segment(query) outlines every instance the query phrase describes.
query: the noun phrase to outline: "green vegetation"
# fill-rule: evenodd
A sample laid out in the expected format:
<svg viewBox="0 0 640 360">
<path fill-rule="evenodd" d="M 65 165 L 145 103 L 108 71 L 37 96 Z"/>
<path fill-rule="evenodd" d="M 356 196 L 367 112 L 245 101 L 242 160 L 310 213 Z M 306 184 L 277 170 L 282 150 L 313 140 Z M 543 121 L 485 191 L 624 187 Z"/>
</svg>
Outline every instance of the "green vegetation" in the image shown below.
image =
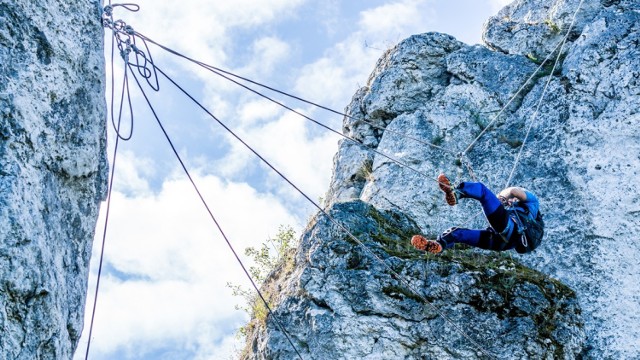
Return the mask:
<svg viewBox="0 0 640 360">
<path fill-rule="evenodd" d="M 546 275 L 523 265 L 518 261 L 510 256 L 509 252 L 488 252 L 480 254 L 468 247 L 464 246 L 459 246 L 460 250 L 456 250 L 446 251 L 439 255 L 426 255 L 429 261 L 445 262 L 458 264 L 466 271 L 476 272 L 480 274 L 483 281 L 478 285 L 488 290 L 495 290 L 504 296 L 508 297 L 515 285 L 527 282 L 538 286 L 547 299 L 551 301 L 559 294 L 566 297 L 575 297 L 574 291 L 559 281 L 549 277 Z"/>
<path fill-rule="evenodd" d="M 289 259 L 292 255 L 290 251 L 296 243 L 296 235 L 292 227 L 281 225 L 275 238 L 269 238 L 263 243 L 260 249 L 252 247 L 245 249 L 245 255 L 250 256 L 254 261 L 256 265 L 249 268 L 250 276 L 258 283 L 262 283 L 273 270 L 281 264 L 287 263 Z"/>
<path fill-rule="evenodd" d="M 355 178 L 356 181 L 372 181 L 374 180 L 373 175 L 373 171 L 372 167 L 374 162 L 370 159 L 366 159 L 360 168 L 356 171 Z"/>
<path fill-rule="evenodd" d="M 249 267 L 249 272 L 253 280 L 259 287 L 269 306 L 273 307 L 278 293 L 273 287 L 276 280 L 289 274 L 293 271 L 295 263 L 295 250 L 298 244 L 295 232 L 291 226 L 281 225 L 275 238 L 269 238 L 258 248 L 250 247 L 245 250 L 245 254 L 253 259 L 255 265 Z M 253 288 L 246 289 L 239 285 L 228 283 L 225 285 L 232 290 L 232 295 L 243 298 L 243 304 L 236 305 L 236 309 L 246 311 L 250 316 L 250 322 L 239 329 L 239 335 L 246 338 L 256 326 L 264 324 L 268 314 L 268 310 L 264 303 Z"/>
<path fill-rule="evenodd" d="M 505 143 L 511 147 L 513 148 L 517 148 L 521 146 L 523 143 L 522 139 L 515 139 L 509 138 L 504 135 L 500 135 L 499 137 L 499 141 Z"/>
<path fill-rule="evenodd" d="M 551 31 L 555 34 L 559 33 L 560 31 L 560 30 L 559 26 L 550 19 L 546 19 L 544 22 L 544 24 L 548 26 Z"/>
<path fill-rule="evenodd" d="M 474 104 L 465 104 L 460 107 L 464 110 L 469 113 L 469 117 L 473 122 L 477 128 L 474 133 L 474 137 L 480 135 L 487 127 L 491 122 L 486 115 L 487 112 L 480 111 L 485 107 Z"/>
<path fill-rule="evenodd" d="M 543 67 L 539 70 L 535 76 L 535 80 L 545 77 L 552 74 L 552 70 L 555 77 L 561 74 L 562 66 L 567 54 L 562 52 L 558 58 L 556 53 L 555 56 L 551 57 L 549 61 L 547 61 Z M 537 65 L 540 65 L 544 62 L 534 54 L 530 53 L 525 56 Z M 554 71 L 553 69 L 556 57 L 558 61 L 558 65 Z"/>
<path fill-rule="evenodd" d="M 416 227 L 408 230 L 401 230 L 393 223 L 385 217 L 382 213 L 371 207 L 368 216 L 376 222 L 378 231 L 370 234 L 372 240 L 380 244 L 387 253 L 400 258 L 411 259 L 421 255 L 410 244 L 410 240 L 413 235 L 418 233 L 419 229 Z M 391 217 L 396 217 L 390 220 L 400 221 L 399 215 L 393 213 L 389 213 Z"/>
<path fill-rule="evenodd" d="M 526 56 L 527 58 L 538 65 L 540 65 L 542 62 L 539 58 L 532 53 L 528 53 Z"/>
<path fill-rule="evenodd" d="M 466 245 L 457 244 L 455 248 L 437 255 L 416 251 L 409 243 L 410 238 L 418 229 L 399 229 L 400 215 L 394 213 L 380 212 L 372 207 L 367 215 L 376 222 L 376 230 L 362 235 L 378 242 L 388 254 L 409 261 L 424 261 L 428 263 L 430 270 L 444 277 L 448 276 L 451 272 L 463 272 L 475 276 L 477 286 L 481 290 L 481 295 L 469 304 L 481 311 L 491 311 L 499 317 L 518 317 L 524 315 L 518 307 L 514 306 L 516 297 L 516 289 L 527 284 L 537 287 L 548 303 L 539 314 L 529 314 L 536 325 L 538 338 L 551 340 L 557 357 L 563 357 L 565 345 L 557 343 L 554 336 L 559 321 L 558 316 L 562 316 L 565 299 L 576 297 L 574 291 L 559 281 L 525 266 L 511 256 L 509 252 L 480 252 Z M 426 300 L 400 284 L 385 284 L 380 291 L 387 296 L 402 301 L 407 299 L 422 303 Z M 495 303 L 488 303 L 483 299 L 490 293 L 498 294 L 502 301 Z M 400 273 L 401 269 L 393 269 Z"/>
<path fill-rule="evenodd" d="M 424 303 L 424 300 L 420 296 L 409 290 L 399 286 L 386 286 L 382 288 L 382 292 L 386 295 L 390 297 L 394 298 L 398 300 L 404 300 L 406 297 L 420 303 Z"/>
<path fill-rule="evenodd" d="M 557 297 L 575 297 L 574 291 L 559 281 L 525 266 L 511 256 L 509 252 L 480 252 L 466 245 L 458 244 L 452 249 L 437 255 L 417 251 L 410 244 L 411 236 L 420 232 L 418 228 L 401 230 L 396 225 L 399 221 L 399 215 L 390 212 L 389 217 L 372 207 L 367 215 L 377 223 L 377 231 L 369 234 L 370 238 L 380 244 L 385 251 L 390 255 L 409 260 L 422 260 L 456 266 L 463 271 L 477 274 L 480 278 L 479 286 L 484 289 L 496 291 L 507 299 L 516 285 L 526 283 L 535 284 L 552 304 Z M 404 294 L 404 292 L 397 289 L 387 289 L 391 292 Z M 435 238 L 434 234 L 426 234 L 427 237 Z"/>
<path fill-rule="evenodd" d="M 436 146 L 441 146 L 444 141 L 444 135 L 437 135 L 432 139 L 431 144 L 432 144 Z"/>
</svg>

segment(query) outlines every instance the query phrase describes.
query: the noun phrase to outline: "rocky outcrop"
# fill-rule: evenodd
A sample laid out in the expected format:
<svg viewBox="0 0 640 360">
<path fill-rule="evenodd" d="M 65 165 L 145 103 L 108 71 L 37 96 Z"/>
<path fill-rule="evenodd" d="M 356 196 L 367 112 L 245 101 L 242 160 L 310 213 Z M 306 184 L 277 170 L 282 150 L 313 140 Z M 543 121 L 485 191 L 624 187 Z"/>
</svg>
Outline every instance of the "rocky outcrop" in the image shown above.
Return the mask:
<svg viewBox="0 0 640 360">
<path fill-rule="evenodd" d="M 455 251 L 442 256 L 424 256 L 409 247 L 406 240 L 419 230 L 414 222 L 403 214 L 391 211 L 380 212 L 370 205 L 360 201 L 334 204 L 329 214 L 339 225 L 320 214 L 303 237 L 295 270 L 288 274 L 278 269 L 263 287 L 270 290 L 271 300 L 279 304 L 275 313 L 304 359 L 394 359 L 455 358 L 459 359 L 502 358 L 519 359 L 530 358 L 569 359 L 580 353 L 584 337 L 579 306 L 572 290 L 540 273 L 523 267 L 508 256 L 497 254 L 479 255 L 470 250 Z M 271 319 L 266 324 L 258 325 L 252 335 L 246 359 L 297 359 L 294 347 L 286 341 L 283 333 Z M 362 246 L 349 237 L 341 227 L 346 228 L 362 242 Z"/>
<path fill-rule="evenodd" d="M 275 308 L 305 358 L 482 358 L 482 348 L 499 358 L 640 358 L 640 320 L 638 244 L 640 202 L 635 184 L 640 166 L 640 95 L 639 79 L 640 5 L 632 0 L 561 0 L 549 1 L 517 0 L 488 21 L 483 35 L 487 46 L 468 46 L 447 35 L 432 33 L 412 36 L 381 57 L 366 86 L 357 92 L 347 110 L 352 117 L 345 119 L 343 132 L 361 143 L 343 141 L 335 158 L 334 176 L 326 199 L 332 215 L 365 240 L 367 247 L 410 282 L 414 289 L 393 276 L 360 245 L 354 244 L 322 217 L 304 234 L 298 260 L 288 278 L 281 276 L 269 283 Z M 444 257 L 412 258 L 393 246 L 404 246 L 412 230 L 432 237 L 450 226 L 487 227 L 476 203 L 464 202 L 453 208 L 445 205 L 434 178 L 443 170 L 458 181 L 472 179 L 483 181 L 496 191 L 510 183 L 524 186 L 540 196 L 547 226 L 544 244 L 532 254 L 503 256 L 480 251 L 456 250 Z M 264 325 L 257 326 L 249 338 L 249 358 L 291 358 L 292 349 L 269 317 Z M 405 229 L 391 237 L 398 243 L 390 247 L 370 211 L 374 209 L 397 220 L 390 229 Z M 555 72 L 552 61 L 541 65 L 541 61 L 568 35 Z M 437 316 L 421 295 L 453 322 Z M 479 346 L 475 345 L 450 323 L 458 324 Z M 506 290 L 495 278 L 509 277 Z M 553 324 L 535 322 L 540 313 Z M 494 293 L 488 283 L 505 290 Z M 525 274 L 535 274 L 535 282 Z"/>
<path fill-rule="evenodd" d="M 96 1 L 0 1 L 0 330 L 0 359 L 71 359 L 82 330 L 91 245 L 100 202 L 106 191 L 105 126 L 103 35 L 100 20 L 100 4 Z"/>
</svg>

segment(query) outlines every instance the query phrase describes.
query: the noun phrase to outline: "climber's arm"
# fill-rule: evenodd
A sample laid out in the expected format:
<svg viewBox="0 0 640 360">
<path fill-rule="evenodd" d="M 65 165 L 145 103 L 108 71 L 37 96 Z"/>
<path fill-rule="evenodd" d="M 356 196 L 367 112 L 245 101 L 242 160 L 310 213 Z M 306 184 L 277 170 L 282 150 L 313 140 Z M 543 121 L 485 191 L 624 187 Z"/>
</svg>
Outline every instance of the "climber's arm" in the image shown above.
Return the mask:
<svg viewBox="0 0 640 360">
<path fill-rule="evenodd" d="M 511 204 L 515 198 L 516 199 L 523 202 L 527 201 L 527 195 L 525 189 L 518 187 L 510 187 L 503 190 L 499 193 L 498 197 L 503 203 Z"/>
</svg>

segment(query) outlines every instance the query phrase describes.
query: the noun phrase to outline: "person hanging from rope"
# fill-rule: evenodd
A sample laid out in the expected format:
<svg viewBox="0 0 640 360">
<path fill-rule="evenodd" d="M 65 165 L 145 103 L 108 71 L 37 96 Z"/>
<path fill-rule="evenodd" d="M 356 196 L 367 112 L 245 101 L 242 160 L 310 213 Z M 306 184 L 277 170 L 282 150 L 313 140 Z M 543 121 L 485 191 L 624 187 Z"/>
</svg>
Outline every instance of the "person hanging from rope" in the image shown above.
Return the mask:
<svg viewBox="0 0 640 360">
<path fill-rule="evenodd" d="M 450 228 L 438 236 L 436 240 L 430 240 L 421 235 L 414 235 L 411 240 L 411 244 L 417 249 L 436 254 L 440 253 L 445 249 L 453 247 L 455 243 L 462 243 L 475 247 L 489 250 L 502 251 L 513 249 L 520 253 L 526 253 L 534 250 L 541 242 L 544 232 L 544 223 L 539 208 L 539 200 L 532 192 L 520 187 L 509 187 L 501 191 L 497 196 L 481 182 L 463 182 L 454 188 L 445 174 L 439 174 L 438 179 L 439 187 L 445 194 L 445 200 L 451 206 L 455 206 L 459 199 L 469 198 L 479 201 L 490 225 L 486 230 L 482 230 L 459 228 Z"/>
</svg>

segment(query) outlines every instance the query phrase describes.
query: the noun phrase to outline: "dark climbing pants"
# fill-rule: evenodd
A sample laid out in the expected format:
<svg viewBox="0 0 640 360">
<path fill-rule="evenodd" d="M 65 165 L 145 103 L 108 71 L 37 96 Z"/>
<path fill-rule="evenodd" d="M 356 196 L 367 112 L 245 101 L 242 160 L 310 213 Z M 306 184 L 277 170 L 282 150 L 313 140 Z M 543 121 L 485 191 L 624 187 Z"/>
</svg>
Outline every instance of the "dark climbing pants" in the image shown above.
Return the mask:
<svg viewBox="0 0 640 360">
<path fill-rule="evenodd" d="M 496 195 L 483 184 L 479 182 L 463 182 L 457 188 L 458 192 L 460 198 L 471 198 L 479 201 L 491 227 L 484 230 L 456 228 L 443 234 L 440 238 L 446 243 L 446 247 L 452 247 L 454 243 L 463 243 L 471 246 L 489 250 L 500 251 L 508 250 L 515 247 L 514 235 L 509 241 L 505 241 L 500 234 L 509 226 L 514 226 L 507 212 Z"/>
</svg>

